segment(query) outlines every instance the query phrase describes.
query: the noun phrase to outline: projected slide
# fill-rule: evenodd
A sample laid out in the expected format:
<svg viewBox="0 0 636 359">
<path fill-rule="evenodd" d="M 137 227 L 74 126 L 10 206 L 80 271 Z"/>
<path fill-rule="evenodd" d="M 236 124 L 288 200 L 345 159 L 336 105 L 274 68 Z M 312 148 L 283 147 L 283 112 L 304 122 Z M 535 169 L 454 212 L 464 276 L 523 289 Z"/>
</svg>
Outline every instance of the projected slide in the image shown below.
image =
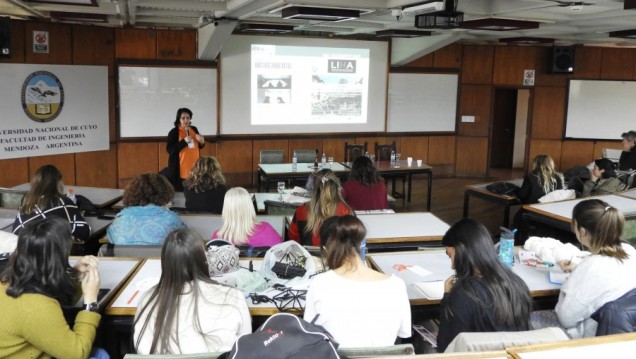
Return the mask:
<svg viewBox="0 0 636 359">
<path fill-rule="evenodd" d="M 282 125 L 358 124 L 367 122 L 369 66 L 370 50 L 361 48 L 346 48 L 312 47 L 251 44 L 251 125 Z"/>
</svg>

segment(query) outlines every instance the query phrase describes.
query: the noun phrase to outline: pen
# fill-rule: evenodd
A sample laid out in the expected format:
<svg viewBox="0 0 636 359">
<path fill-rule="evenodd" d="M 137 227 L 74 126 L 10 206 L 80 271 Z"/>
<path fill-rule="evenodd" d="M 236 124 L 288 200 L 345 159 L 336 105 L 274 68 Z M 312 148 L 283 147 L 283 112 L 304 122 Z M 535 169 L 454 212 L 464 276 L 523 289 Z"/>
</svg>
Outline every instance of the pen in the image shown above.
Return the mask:
<svg viewBox="0 0 636 359">
<path fill-rule="evenodd" d="M 129 305 L 130 305 L 139 293 L 139 290 L 136 290 L 133 295 L 132 295 L 127 303 Z"/>
</svg>

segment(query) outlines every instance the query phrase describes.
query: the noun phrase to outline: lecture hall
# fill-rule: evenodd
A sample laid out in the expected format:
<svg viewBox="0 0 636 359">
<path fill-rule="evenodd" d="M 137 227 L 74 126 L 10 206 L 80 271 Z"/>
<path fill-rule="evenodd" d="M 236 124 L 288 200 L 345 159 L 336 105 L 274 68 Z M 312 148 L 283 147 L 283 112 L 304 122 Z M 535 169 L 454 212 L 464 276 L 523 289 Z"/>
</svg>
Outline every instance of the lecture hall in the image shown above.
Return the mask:
<svg viewBox="0 0 636 359">
<path fill-rule="evenodd" d="M 297 358 L 417 357 L 426 358 L 485 358 L 628 357 L 636 347 L 636 229 L 636 135 L 634 95 L 636 91 L 636 0 L 559 1 L 555 0 L 147 0 L 0 0 L 0 169 L 0 358 Z"/>
</svg>

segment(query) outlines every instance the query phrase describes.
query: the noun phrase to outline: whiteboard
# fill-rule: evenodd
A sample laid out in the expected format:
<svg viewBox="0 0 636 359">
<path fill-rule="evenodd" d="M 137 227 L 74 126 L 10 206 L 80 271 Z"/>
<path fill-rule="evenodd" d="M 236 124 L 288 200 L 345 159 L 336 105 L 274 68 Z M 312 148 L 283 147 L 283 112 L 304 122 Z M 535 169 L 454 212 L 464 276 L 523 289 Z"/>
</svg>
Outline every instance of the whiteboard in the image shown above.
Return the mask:
<svg viewBox="0 0 636 359">
<path fill-rule="evenodd" d="M 119 104 L 120 110 L 119 125 L 120 137 L 165 137 L 174 126 L 177 109 L 184 107 L 188 108 L 193 112 L 192 125 L 197 127 L 201 135 L 217 135 L 217 79 L 216 68 L 210 67 L 191 67 L 187 68 L 167 67 L 119 66 Z"/>
<path fill-rule="evenodd" d="M 456 118 L 459 74 L 393 73 L 389 73 L 389 81 L 387 127 L 387 132 L 454 132 L 456 128 Z"/>
<path fill-rule="evenodd" d="M 569 80 L 569 90 L 565 138 L 606 139 L 615 140 L 620 139 L 621 133 L 634 129 L 636 121 L 636 81 Z"/>
</svg>

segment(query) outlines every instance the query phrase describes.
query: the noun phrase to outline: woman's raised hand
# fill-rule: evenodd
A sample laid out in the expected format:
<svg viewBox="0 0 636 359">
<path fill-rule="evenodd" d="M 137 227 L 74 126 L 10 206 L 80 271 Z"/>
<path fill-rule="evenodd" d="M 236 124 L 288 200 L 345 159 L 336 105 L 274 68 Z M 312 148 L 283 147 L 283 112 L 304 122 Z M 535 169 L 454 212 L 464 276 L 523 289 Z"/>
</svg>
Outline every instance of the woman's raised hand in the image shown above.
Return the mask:
<svg viewBox="0 0 636 359">
<path fill-rule="evenodd" d="M 100 287 L 100 280 L 96 257 L 95 261 L 88 265 L 84 266 L 83 277 L 81 281 L 81 286 L 85 304 L 89 304 L 97 301 L 97 298 Z M 93 256 L 87 256 L 82 259 L 89 257 Z"/>
</svg>

